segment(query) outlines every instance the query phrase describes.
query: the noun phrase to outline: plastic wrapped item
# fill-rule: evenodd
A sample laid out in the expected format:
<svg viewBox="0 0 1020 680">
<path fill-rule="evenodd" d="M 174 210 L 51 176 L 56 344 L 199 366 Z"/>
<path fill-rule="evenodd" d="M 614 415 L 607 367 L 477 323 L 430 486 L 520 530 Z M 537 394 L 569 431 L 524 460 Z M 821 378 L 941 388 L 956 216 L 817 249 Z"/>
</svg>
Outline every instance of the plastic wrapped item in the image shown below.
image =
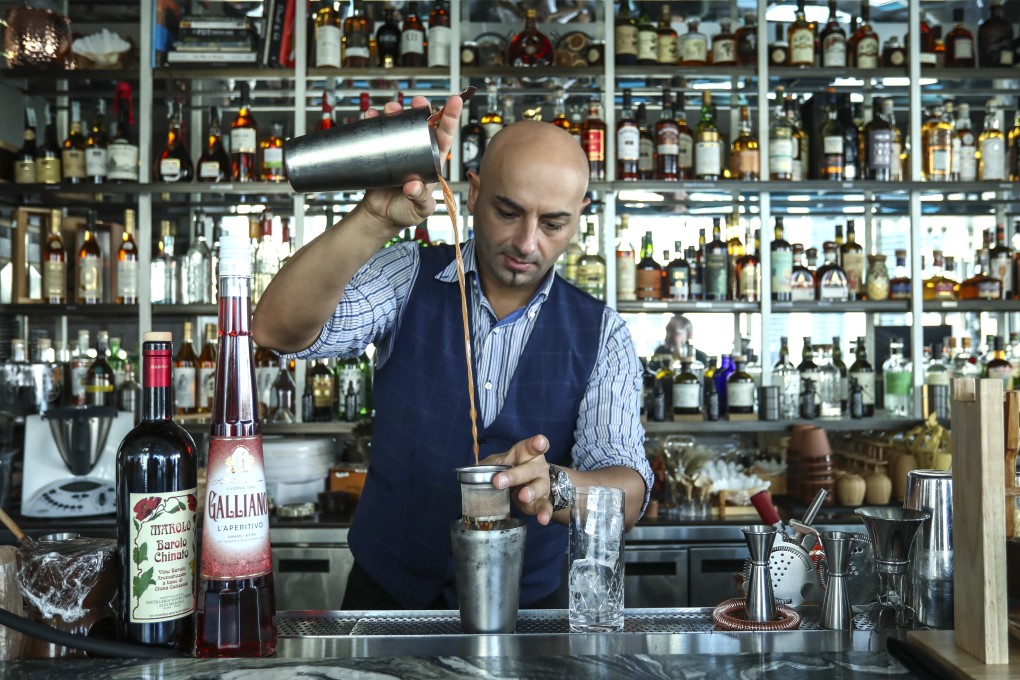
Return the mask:
<svg viewBox="0 0 1020 680">
<path fill-rule="evenodd" d="M 23 601 L 17 585 L 17 549 L 13 546 L 0 546 L 0 606 L 13 613 L 18 614 L 22 613 Z M 11 660 L 20 658 L 23 641 L 22 634 L 5 626 L 0 626 L 0 660 Z"/>
<path fill-rule="evenodd" d="M 29 618 L 68 632 L 112 639 L 116 638 L 115 600 L 118 593 L 118 571 L 115 540 L 80 537 L 75 534 L 60 534 L 42 538 L 36 546 L 21 548 L 18 581 Z M 70 656 L 84 656 L 83 652 L 37 639 L 26 640 L 24 658 L 44 658 Z"/>
</svg>

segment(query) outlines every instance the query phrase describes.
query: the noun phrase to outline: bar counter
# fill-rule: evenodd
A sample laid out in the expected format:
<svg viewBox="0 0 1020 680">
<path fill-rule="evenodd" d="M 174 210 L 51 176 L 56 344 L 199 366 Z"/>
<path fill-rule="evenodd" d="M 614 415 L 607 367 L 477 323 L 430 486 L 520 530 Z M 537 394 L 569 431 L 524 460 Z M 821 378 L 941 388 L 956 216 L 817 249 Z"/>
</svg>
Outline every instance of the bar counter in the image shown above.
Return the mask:
<svg viewBox="0 0 1020 680">
<path fill-rule="evenodd" d="M 818 607 L 804 607 L 802 630 L 777 633 L 713 631 L 710 609 L 626 610 L 624 632 L 597 634 L 569 633 L 564 610 L 522 610 L 515 635 L 465 635 L 460 632 L 457 611 L 353 612 L 281 612 L 278 616 L 279 646 L 275 657 L 262 659 L 72 660 L 15 661 L 0 664 L 0 676 L 15 678 L 65 678 L 70 670 L 80 680 L 116 678 L 194 678 L 325 677 L 397 677 L 411 680 L 439 678 L 775 678 L 787 680 L 827 678 L 918 678 L 885 650 L 889 632 L 868 630 L 861 616 L 855 621 L 859 629 L 842 633 L 818 630 Z"/>
</svg>

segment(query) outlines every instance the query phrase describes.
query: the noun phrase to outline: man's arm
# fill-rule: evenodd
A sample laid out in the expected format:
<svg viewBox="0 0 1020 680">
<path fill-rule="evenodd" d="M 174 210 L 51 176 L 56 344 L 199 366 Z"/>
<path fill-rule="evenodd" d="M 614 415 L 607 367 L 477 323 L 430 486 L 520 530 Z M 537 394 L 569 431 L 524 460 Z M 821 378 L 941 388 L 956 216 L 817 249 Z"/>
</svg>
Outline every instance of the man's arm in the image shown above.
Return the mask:
<svg viewBox="0 0 1020 680">
<path fill-rule="evenodd" d="M 402 229 L 426 219 L 436 209 L 431 188 L 418 181 L 410 181 L 401 188 L 369 191 L 355 209 L 338 224 L 295 253 L 289 262 L 273 279 L 257 305 L 253 320 L 253 336 L 257 344 L 287 353 L 297 352 L 308 347 L 318 338 L 323 326 L 333 313 L 352 277 L 381 247 Z M 456 94 L 448 99 L 436 135 L 441 159 L 445 159 L 458 128 L 463 101 Z M 412 107 L 428 107 L 428 100 L 418 95 L 411 102 Z M 399 104 L 390 102 L 384 108 L 386 113 L 400 110 Z"/>
</svg>

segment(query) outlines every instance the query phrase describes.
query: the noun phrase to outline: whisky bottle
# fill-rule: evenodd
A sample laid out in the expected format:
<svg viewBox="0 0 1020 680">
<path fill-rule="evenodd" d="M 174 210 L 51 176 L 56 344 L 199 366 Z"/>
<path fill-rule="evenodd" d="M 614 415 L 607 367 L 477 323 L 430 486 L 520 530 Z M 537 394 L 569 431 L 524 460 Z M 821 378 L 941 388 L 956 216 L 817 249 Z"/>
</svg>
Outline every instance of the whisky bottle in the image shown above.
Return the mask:
<svg viewBox="0 0 1020 680">
<path fill-rule="evenodd" d="M 756 302 L 761 300 L 760 289 L 760 260 L 758 254 L 760 247 L 760 230 L 755 230 L 753 247 L 748 248 L 745 254 L 738 258 L 736 262 L 736 300 Z"/>
<path fill-rule="evenodd" d="M 855 119 L 854 110 L 851 103 L 849 95 L 844 93 L 837 96 L 837 99 L 840 103 L 839 110 L 839 121 L 843 128 L 843 152 L 844 156 L 843 175 L 844 180 L 851 181 L 859 179 L 862 175 L 861 166 L 861 148 L 862 144 L 861 137 L 861 131 Z"/>
<path fill-rule="evenodd" d="M 668 262 L 665 269 L 665 275 L 667 291 L 666 299 L 673 301 L 686 301 L 691 299 L 690 290 L 691 271 L 689 263 L 684 257 L 684 253 L 679 240 L 674 243 L 674 259 Z"/>
<path fill-rule="evenodd" d="M 788 38 L 789 48 L 788 65 L 795 67 L 813 67 L 815 62 L 815 37 L 813 27 L 807 20 L 805 14 L 805 0 L 798 0 L 796 13 L 794 22 L 788 27 Z"/>
<path fill-rule="evenodd" d="M 606 286 L 606 265 L 605 260 L 599 253 L 599 244 L 593 224 L 589 224 L 585 234 L 584 247 L 585 251 L 577 262 L 577 284 L 580 289 L 600 300 L 605 300 Z"/>
<path fill-rule="evenodd" d="M 984 128 L 977 140 L 978 170 L 978 179 L 984 181 L 1006 181 L 1006 138 L 1001 129 L 999 103 L 994 97 L 986 106 L 987 111 Z"/>
<path fill-rule="evenodd" d="M 836 9 L 836 0 L 828 0 L 829 14 L 828 21 L 820 36 L 821 64 L 822 68 L 845 68 L 847 64 L 847 55 L 846 34 L 839 22 Z"/>
<path fill-rule="evenodd" d="M 96 109 L 90 131 L 86 139 L 85 148 L 86 181 L 95 184 L 100 184 L 106 182 L 108 169 L 108 139 L 105 126 L 105 100 L 99 99 L 96 104 Z"/>
<path fill-rule="evenodd" d="M 932 255 L 933 264 L 931 271 L 931 276 L 923 280 L 922 296 L 924 300 L 954 300 L 957 296 L 957 282 L 950 279 L 943 274 L 945 263 L 942 250 L 933 250 Z"/>
<path fill-rule="evenodd" d="M 713 217 L 713 224 L 712 241 L 705 246 L 704 253 L 704 300 L 722 301 L 727 299 L 728 277 L 728 251 L 726 245 L 721 238 L 721 218 Z"/>
<path fill-rule="evenodd" d="M 1003 290 L 1002 281 L 990 274 L 989 253 L 985 247 L 978 250 L 976 270 L 974 275 L 960 283 L 958 297 L 962 299 L 1001 300 Z"/>
<path fill-rule="evenodd" d="M 407 68 L 418 68 L 426 66 L 427 62 L 425 52 L 427 48 L 425 38 L 425 29 L 417 13 L 417 2 L 410 2 L 407 6 L 407 10 L 401 30 L 400 53 L 400 66 Z"/>
<path fill-rule="evenodd" d="M 963 26 L 964 8 L 954 8 L 953 13 L 954 28 L 945 36 L 946 51 L 945 56 L 945 67 L 950 68 L 973 68 L 975 64 L 975 55 L 973 34 Z"/>
<path fill-rule="evenodd" d="M 193 340 L 193 326 L 191 321 L 184 321 L 181 346 L 173 361 L 173 380 L 177 415 L 195 413 L 198 409 L 198 356 L 194 349 Z"/>
<path fill-rule="evenodd" d="M 171 111 L 169 127 L 166 144 L 157 161 L 154 171 L 154 175 L 160 182 L 187 182 L 193 179 L 193 165 L 182 135 L 181 127 L 182 123 L 182 103 L 178 101 L 171 104 Z"/>
<path fill-rule="evenodd" d="M 283 122 L 279 121 L 272 123 L 270 135 L 260 142 L 260 148 L 262 160 L 261 167 L 261 180 L 266 181 L 282 182 L 286 180 L 286 174 L 283 162 L 284 129 Z"/>
<path fill-rule="evenodd" d="M 617 300 L 631 301 L 636 299 L 636 265 L 634 248 L 630 241 L 629 226 L 629 214 L 620 214 L 620 221 L 616 249 L 616 272 L 617 276 L 616 289 Z"/>
<path fill-rule="evenodd" d="M 685 256 L 691 268 L 690 283 L 690 295 L 692 300 L 704 300 L 704 258 L 706 242 L 705 233 L 705 229 L 699 229 L 698 248 L 692 246 L 688 247 Z"/>
<path fill-rule="evenodd" d="M 339 68 L 341 56 L 341 17 L 335 10 L 333 0 L 326 0 L 319 3 L 319 8 L 314 14 L 315 66 Z"/>
<path fill-rule="evenodd" d="M 46 122 L 43 139 L 43 144 L 36 149 L 35 164 L 36 181 L 45 184 L 59 184 L 62 178 L 61 161 L 61 149 L 56 136 L 56 129 L 53 118 L 52 106 L 46 105 Z M 136 179 L 137 177 L 137 155 L 136 157 Z"/>
<path fill-rule="evenodd" d="M 755 382 L 746 369 L 747 365 L 747 357 L 741 353 L 732 357 L 735 367 L 734 371 L 727 379 L 726 391 L 727 395 L 727 412 L 731 414 L 750 414 L 754 413 Z"/>
<path fill-rule="evenodd" d="M 1013 266 L 1013 254 L 1006 242 L 1004 224 L 997 224 L 995 231 L 995 240 L 989 252 L 990 275 L 1002 281 L 1002 299 L 1010 299 L 1014 293 Z"/>
<path fill-rule="evenodd" d="M 113 110 L 117 120 L 117 134 L 107 147 L 108 164 L 107 179 L 114 182 L 139 182 L 139 149 L 133 138 L 131 126 L 133 120 L 132 103 L 132 89 L 130 84 L 126 82 L 120 82 L 116 87 Z"/>
<path fill-rule="evenodd" d="M 793 255 L 793 266 L 791 270 L 791 300 L 795 302 L 812 301 L 816 299 L 816 277 L 813 268 L 807 263 L 813 264 L 816 251 L 812 247 L 806 253 L 802 244 L 796 243 L 792 245 Z"/>
<path fill-rule="evenodd" d="M 720 19 L 720 28 L 719 33 L 712 37 L 711 44 L 711 62 L 713 66 L 737 66 L 736 41 L 736 37 L 731 30 L 731 22 L 727 19 Z"/>
<path fill-rule="evenodd" d="M 64 182 L 73 184 L 84 183 L 86 176 L 85 153 L 85 139 L 82 134 L 82 128 L 80 116 L 80 103 L 74 100 L 71 104 L 71 123 L 68 135 L 62 145 L 61 163 Z"/>
<path fill-rule="evenodd" d="M 205 182 L 220 182 L 229 180 L 231 173 L 231 166 L 230 159 L 223 146 L 219 111 L 218 107 L 213 106 L 210 110 L 210 124 L 205 148 L 198 162 L 198 181 Z"/>
<path fill-rule="evenodd" d="M 615 43 L 615 64 L 621 66 L 629 66 L 637 63 L 638 47 L 638 27 L 635 18 L 635 12 L 629 0 L 625 0 L 620 3 L 620 8 L 615 21 L 614 31 Z"/>
<path fill-rule="evenodd" d="M 252 303 L 256 304 L 279 269 L 279 253 L 272 235 L 273 221 L 273 211 L 267 207 L 263 212 L 259 224 L 259 238 L 257 246 L 254 251 L 252 274 L 252 286 L 251 293 Z"/>
<path fill-rule="evenodd" d="M 231 178 L 233 182 L 255 182 L 258 177 L 258 134 L 256 121 L 251 112 L 250 89 L 248 83 L 241 83 L 241 99 L 237 115 L 231 126 L 230 140 Z M 359 5 L 355 1 L 355 8 Z"/>
<path fill-rule="evenodd" d="M 654 246 L 651 232 L 647 231 L 642 239 L 641 258 L 636 267 L 636 285 L 635 292 L 637 300 L 642 301 L 658 300 L 662 298 L 662 290 L 663 272 L 662 267 L 654 258 Z"/>
<path fill-rule="evenodd" d="M 872 119 L 864 128 L 865 146 L 865 161 L 864 166 L 866 179 L 881 181 L 890 181 L 892 169 L 892 155 L 893 133 L 892 126 L 883 114 L 883 98 L 875 97 L 872 101 Z"/>
<path fill-rule="evenodd" d="M 823 243 L 824 264 L 816 271 L 817 291 L 817 300 L 822 301 L 846 301 L 849 297 L 849 290 L 847 276 L 837 262 L 837 250 L 835 242 L 827 241 Z"/>
<path fill-rule="evenodd" d="M 906 250 L 898 248 L 895 252 L 895 260 L 896 262 L 892 277 L 889 282 L 890 290 L 889 298 L 895 300 L 909 300 L 911 296 L 911 281 L 906 264 Z"/>
<path fill-rule="evenodd" d="M 523 30 L 511 38 L 507 53 L 508 64 L 512 66 L 526 66 L 530 67 L 551 65 L 554 57 L 552 44 L 547 36 L 540 32 L 537 25 L 537 11 L 533 9 L 527 9 L 525 16 L 525 21 Z"/>
<path fill-rule="evenodd" d="M 57 209 L 50 210 L 49 231 L 42 250 L 42 291 L 44 300 L 50 304 L 64 304 L 67 300 L 67 254 L 64 248 L 61 232 L 63 216 L 61 211 Z"/>
<path fill-rule="evenodd" d="M 755 181 L 760 180 L 760 152 L 758 139 L 753 134 L 748 105 L 740 105 L 739 132 L 737 139 L 733 142 L 730 156 L 731 164 L 731 179 Z"/>
<path fill-rule="evenodd" d="M 176 261 L 174 251 L 175 236 L 173 223 L 169 220 L 160 220 L 160 240 L 157 245 L 157 254 L 153 259 L 150 270 L 150 296 L 153 304 L 173 304 L 177 303 L 176 268 Z"/>
<path fill-rule="evenodd" d="M 605 150 L 606 124 L 599 116 L 599 103 L 597 99 L 593 99 L 589 104 L 589 114 L 581 128 L 581 145 L 588 159 L 589 165 L 589 179 L 596 181 L 605 181 L 606 165 Z"/>
<path fill-rule="evenodd" d="M 1013 36 L 1013 26 L 1005 17 L 1001 0 L 992 0 L 990 8 L 990 15 L 979 25 L 977 38 L 978 66 L 984 68 L 1009 67 L 1014 65 Z"/>
<path fill-rule="evenodd" d="M 867 358 L 866 337 L 860 336 L 857 342 L 855 352 L 855 360 L 848 369 L 848 379 L 858 385 L 862 391 L 863 417 L 873 417 L 875 412 L 875 373 Z"/>
<path fill-rule="evenodd" d="M 686 120 L 686 100 L 682 91 L 675 94 L 675 103 L 673 107 L 673 113 L 678 127 L 677 158 L 677 179 L 692 179 L 695 175 L 695 137 Z"/>
<path fill-rule="evenodd" d="M 637 40 L 637 59 L 636 63 L 642 65 L 653 65 L 658 63 L 658 39 L 657 26 L 651 19 L 647 13 L 642 13 L 638 21 Z"/>
<path fill-rule="evenodd" d="M 401 31 L 394 18 L 395 10 L 387 6 L 384 10 L 383 20 L 376 32 L 375 38 L 377 54 L 378 66 L 389 69 L 398 65 L 400 56 L 400 47 Z"/>
<path fill-rule="evenodd" d="M 853 220 L 847 220 L 847 241 L 840 246 L 839 259 L 847 279 L 847 283 L 850 300 L 862 300 L 866 298 L 865 275 L 865 254 L 862 246 L 856 242 L 855 224 Z"/>
<path fill-rule="evenodd" d="M 807 133 L 801 125 L 798 100 L 792 95 L 787 95 L 785 105 L 785 113 L 793 128 L 793 144 L 792 181 L 800 181 L 809 178 L 809 149 Z"/>
<path fill-rule="evenodd" d="M 785 302 L 792 300 L 792 288 L 793 250 L 790 244 L 784 237 L 783 216 L 775 217 L 774 238 L 770 245 L 770 269 L 772 296 L 772 300 Z"/>
<path fill-rule="evenodd" d="M 680 357 L 680 368 L 675 373 L 673 379 L 673 414 L 678 415 L 701 415 L 701 403 L 703 392 L 701 381 L 692 369 L 694 358 L 688 347 L 688 353 L 682 353 Z"/>
<path fill-rule="evenodd" d="M 26 106 L 24 110 L 25 124 L 23 135 L 23 144 L 16 154 L 14 165 L 14 182 L 20 184 L 33 184 L 37 182 L 36 167 L 36 117 L 34 108 Z"/>
<path fill-rule="evenodd" d="M 341 64 L 343 68 L 362 68 L 370 66 L 370 48 L 371 26 L 366 16 L 362 0 L 352 0 L 352 13 L 344 21 L 341 42 Z"/>
<path fill-rule="evenodd" d="M 630 89 L 624 89 L 623 94 L 623 107 L 616 127 L 617 179 L 634 181 L 640 179 L 639 163 L 640 157 L 640 129 L 636 120 L 633 115 L 632 94 Z"/>
<path fill-rule="evenodd" d="M 926 181 L 949 181 L 953 169 L 951 165 L 953 128 L 951 124 L 943 118 L 943 111 L 941 106 L 936 106 L 930 111 L 927 119 L 922 126 L 921 134 L 922 150 L 922 175 Z"/>
<path fill-rule="evenodd" d="M 826 98 L 825 119 L 819 131 L 822 151 L 820 173 L 821 179 L 839 181 L 844 181 L 845 156 L 844 151 L 844 131 L 838 117 L 839 113 L 837 96 L 834 88 L 828 88 L 826 92 Z"/>
<path fill-rule="evenodd" d="M 704 66 L 708 64 L 708 41 L 706 36 L 698 30 L 700 22 L 694 17 L 687 19 L 688 31 L 678 38 L 678 48 L 679 62 L 681 66 L 690 67 Z M 660 58 L 662 54 L 662 31 L 660 22 Z M 663 8 L 669 8 L 665 4 Z M 668 63 L 663 61 L 659 63 Z"/>
<path fill-rule="evenodd" d="M 779 67 L 784 67 L 788 65 L 790 51 L 783 25 L 781 22 L 775 22 L 774 39 L 772 43 L 768 45 L 769 61 L 770 66 Z M 755 52 L 755 60 L 758 59 Z"/>
<path fill-rule="evenodd" d="M 772 370 L 773 383 L 780 388 L 780 418 L 785 419 L 796 419 L 799 415 L 800 381 L 800 373 L 789 360 L 789 353 L 788 338 L 784 335 L 781 339 L 781 345 L 778 358 Z"/>
<path fill-rule="evenodd" d="M 97 218 L 95 209 L 88 209 L 83 243 L 78 253 L 78 287 L 77 301 L 81 304 L 99 304 L 104 302 L 104 266 L 103 255 L 96 238 L 96 228 Z"/>
<path fill-rule="evenodd" d="M 879 39 L 871 24 L 870 17 L 870 3 L 866 1 L 861 4 L 861 23 L 857 31 L 850 40 L 851 66 L 862 69 L 872 69 L 879 67 Z"/>
<path fill-rule="evenodd" d="M 439 67 L 448 68 L 450 64 L 451 42 L 451 18 L 445 0 L 435 0 L 429 18 L 429 24 L 427 40 L 427 66 L 432 67 Z"/>
<path fill-rule="evenodd" d="M 793 178 L 795 131 L 792 121 L 785 114 L 785 99 L 782 87 L 776 89 L 775 106 L 770 122 L 769 135 L 769 180 L 789 180 Z"/>
<path fill-rule="evenodd" d="M 487 108 L 480 121 L 481 126 L 485 130 L 486 142 L 492 139 L 494 135 L 502 129 L 504 125 L 504 121 L 498 109 L 498 92 L 496 82 L 489 82 L 487 85 Z"/>
<path fill-rule="evenodd" d="M 136 304 L 138 300 L 138 248 L 134 238 L 135 220 L 135 212 L 131 209 L 125 210 L 122 240 L 117 252 L 116 274 L 117 278 L 116 289 L 116 301 L 120 304 Z"/>
<path fill-rule="evenodd" d="M 715 118 L 710 91 L 703 91 L 702 96 L 701 116 L 696 130 L 694 159 L 695 165 L 695 179 L 713 181 L 720 179 L 722 173 L 723 161 L 722 139 Z"/>
<path fill-rule="evenodd" d="M 674 114 L 671 90 L 663 89 L 663 95 L 662 114 L 659 120 L 655 123 L 656 179 L 674 181 L 679 179 L 680 130 Z"/>
</svg>

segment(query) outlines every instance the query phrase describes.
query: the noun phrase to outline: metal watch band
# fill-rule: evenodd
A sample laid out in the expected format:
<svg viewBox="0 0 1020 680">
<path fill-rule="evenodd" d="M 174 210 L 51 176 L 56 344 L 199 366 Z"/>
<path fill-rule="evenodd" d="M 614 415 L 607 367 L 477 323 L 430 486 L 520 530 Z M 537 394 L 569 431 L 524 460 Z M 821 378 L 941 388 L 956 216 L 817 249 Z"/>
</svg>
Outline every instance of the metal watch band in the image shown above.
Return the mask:
<svg viewBox="0 0 1020 680">
<path fill-rule="evenodd" d="M 562 510 L 568 506 L 573 499 L 573 487 L 567 474 L 559 467 L 553 464 L 549 464 L 550 488 L 550 499 L 552 503 L 554 511 Z"/>
</svg>

